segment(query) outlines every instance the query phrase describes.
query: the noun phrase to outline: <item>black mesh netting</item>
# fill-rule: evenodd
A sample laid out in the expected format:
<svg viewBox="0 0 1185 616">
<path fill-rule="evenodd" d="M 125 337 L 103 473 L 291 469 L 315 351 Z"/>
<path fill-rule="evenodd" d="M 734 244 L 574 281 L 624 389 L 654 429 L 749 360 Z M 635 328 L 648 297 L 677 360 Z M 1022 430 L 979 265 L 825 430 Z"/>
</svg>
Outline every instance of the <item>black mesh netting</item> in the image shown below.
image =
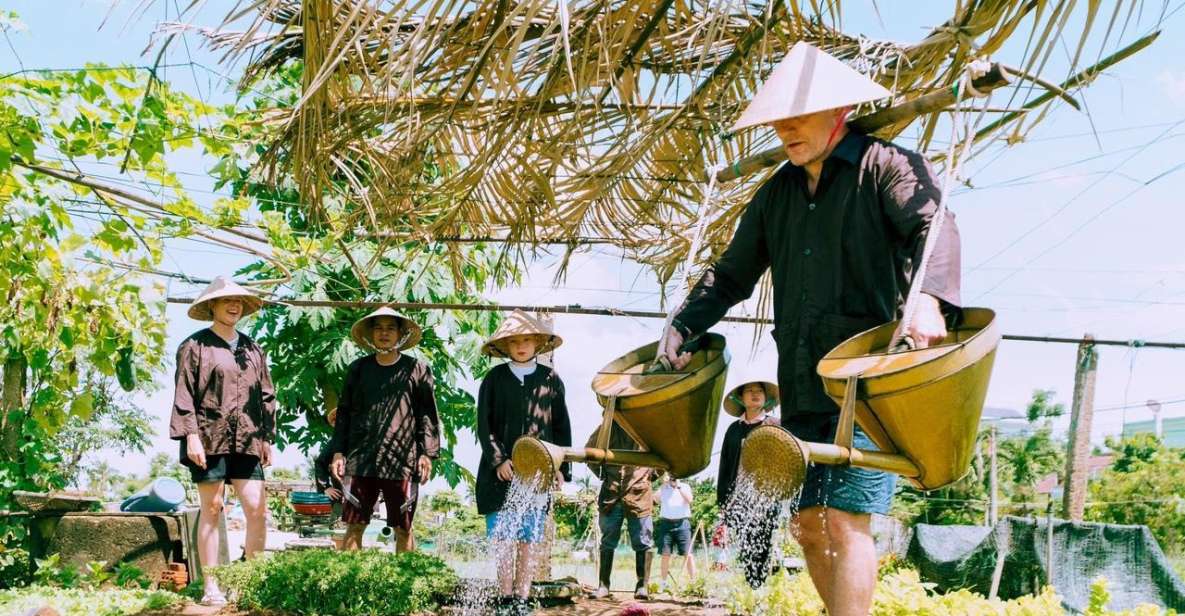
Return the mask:
<svg viewBox="0 0 1185 616">
<path fill-rule="evenodd" d="M 1174 572 L 1159 545 L 1145 526 L 1081 523 L 1053 520 L 1052 584 L 1062 598 L 1064 608 L 1079 613 L 1088 605 L 1091 583 L 1100 576 L 1107 578 L 1111 601 L 1107 608 L 1114 610 L 1131 609 L 1144 602 L 1185 611 L 1185 584 Z M 1005 554 L 998 595 L 1005 600 L 1037 592 L 1045 585 L 1049 568 L 1047 522 L 1043 519 L 1005 517 L 994 527 L 917 525 L 907 549 L 907 558 L 918 569 L 923 581 L 935 583 L 939 592 L 965 588 L 988 596 L 999 551 Z"/>
</svg>

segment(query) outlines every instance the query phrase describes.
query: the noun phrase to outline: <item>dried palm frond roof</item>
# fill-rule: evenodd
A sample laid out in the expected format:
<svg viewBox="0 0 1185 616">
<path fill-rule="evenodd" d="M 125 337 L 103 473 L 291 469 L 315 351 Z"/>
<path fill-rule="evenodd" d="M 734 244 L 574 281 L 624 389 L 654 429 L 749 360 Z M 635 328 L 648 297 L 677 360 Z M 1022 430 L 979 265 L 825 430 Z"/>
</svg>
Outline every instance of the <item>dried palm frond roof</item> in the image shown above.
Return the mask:
<svg viewBox="0 0 1185 616">
<path fill-rule="evenodd" d="M 574 242 L 589 237 L 615 243 L 667 279 L 688 253 L 709 169 L 768 148 L 776 137 L 768 131 L 748 131 L 731 138 L 724 133 L 775 63 L 799 40 L 809 41 L 877 78 L 901 102 L 954 85 L 973 58 L 996 55 L 1011 38 L 1024 42 L 1018 58 L 1003 58 L 1021 75 L 1041 75 L 1057 45 L 1068 44 L 1072 71 L 1097 49 L 1086 47 L 1091 34 L 1105 27 L 1097 51 L 1116 46 L 1142 2 L 1117 2 L 1107 14 L 1099 3 L 1070 0 L 968 0 L 917 43 L 878 41 L 843 33 L 834 27 L 843 13 L 840 1 L 714 2 L 703 0 L 385 0 L 242 0 L 211 39 L 234 59 L 246 57 L 245 82 L 255 81 L 294 59 L 304 62 L 302 99 L 279 119 L 281 129 L 265 160 L 265 167 L 293 172 L 311 209 L 316 210 L 331 186 L 357 207 L 358 223 L 384 234 L 426 239 L 500 238 L 511 243 Z M 986 137 L 1007 133 L 1017 140 L 1043 118 L 1049 103 L 1069 96 L 1036 76 L 1011 87 L 1009 103 L 1029 112 L 1003 115 Z M 708 260 L 725 245 L 742 207 L 770 170 L 720 187 L 698 259 Z M 918 117 L 919 149 L 928 150 L 942 113 Z M 882 129 L 877 135 L 892 138 L 907 127 L 909 120 Z M 246 31 L 228 32 L 229 25 L 245 18 L 251 22 Z M 438 180 L 423 173 L 427 165 L 445 170 Z M 1070 85 L 1081 87 L 1094 77 L 1089 72 Z"/>
</svg>

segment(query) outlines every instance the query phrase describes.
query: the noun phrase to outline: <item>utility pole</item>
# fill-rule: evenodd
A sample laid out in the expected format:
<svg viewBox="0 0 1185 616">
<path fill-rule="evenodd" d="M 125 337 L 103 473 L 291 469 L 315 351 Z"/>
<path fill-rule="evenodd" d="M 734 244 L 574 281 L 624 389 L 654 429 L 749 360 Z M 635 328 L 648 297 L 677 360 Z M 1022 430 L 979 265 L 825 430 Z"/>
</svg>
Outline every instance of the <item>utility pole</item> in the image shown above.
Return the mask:
<svg viewBox="0 0 1185 616">
<path fill-rule="evenodd" d="M 1090 454 L 1090 440 L 1098 359 L 1097 350 L 1093 342 L 1093 336 L 1086 334 L 1079 345 L 1077 355 L 1073 403 L 1063 500 L 1063 515 L 1073 521 L 1082 521 L 1088 477 L 1088 465 Z"/>
<path fill-rule="evenodd" d="M 995 527 L 998 521 L 998 485 L 997 462 L 997 443 L 996 426 L 994 423 L 990 428 L 988 433 L 989 443 L 990 468 L 989 472 L 990 500 L 988 522 L 988 526 Z"/>
</svg>

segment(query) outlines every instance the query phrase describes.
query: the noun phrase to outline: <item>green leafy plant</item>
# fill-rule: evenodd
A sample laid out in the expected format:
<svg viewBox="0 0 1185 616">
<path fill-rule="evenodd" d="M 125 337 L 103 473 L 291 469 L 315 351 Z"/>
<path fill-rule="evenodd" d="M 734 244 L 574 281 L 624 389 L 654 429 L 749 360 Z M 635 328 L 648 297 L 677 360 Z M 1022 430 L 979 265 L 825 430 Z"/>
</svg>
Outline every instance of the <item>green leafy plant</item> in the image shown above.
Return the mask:
<svg viewBox="0 0 1185 616">
<path fill-rule="evenodd" d="M 113 582 L 117 587 L 124 588 L 137 588 L 146 589 L 151 586 L 152 582 L 142 569 L 130 563 L 120 562 L 114 567 L 113 574 Z"/>
<path fill-rule="evenodd" d="M 43 559 L 35 559 L 34 563 L 35 567 L 33 574 L 34 581 L 38 584 L 48 586 L 57 586 L 67 588 L 73 588 L 81 577 L 77 569 L 70 565 L 62 563 L 60 555 L 56 553 L 50 555 Z"/>
<path fill-rule="evenodd" d="M 702 573 L 692 578 L 685 578 L 677 577 L 675 583 L 672 588 L 672 593 L 677 597 L 683 598 L 706 599 L 709 595 L 710 586 L 709 581 L 709 575 L 706 573 Z"/>
<path fill-rule="evenodd" d="M 1166 448 L 1153 438 L 1139 435 L 1122 441 L 1108 441 L 1108 446 L 1117 453 L 1117 462 L 1089 484 L 1089 501 L 1094 503 L 1086 509 L 1086 518 L 1097 522 L 1146 525 L 1166 552 L 1175 555 L 1180 553 L 1185 542 L 1185 451 Z"/>
<path fill-rule="evenodd" d="M 901 616 L 923 614 L 930 616 L 962 616 L 970 614 L 994 614 L 1008 616 L 1062 616 L 1065 612 L 1055 591 L 1049 586 L 1040 593 L 1011 600 L 989 599 L 965 589 L 940 595 L 933 591 L 933 585 L 922 582 L 914 569 L 901 568 L 880 577 L 874 592 L 871 614 L 878 616 Z M 808 575 L 779 571 L 770 577 L 762 588 L 754 591 L 739 575 L 728 581 L 724 589 L 725 605 L 733 614 L 760 614 L 764 616 L 785 616 L 822 613 L 823 605 Z M 1090 606 L 1086 612 L 1090 616 L 1153 616 L 1167 613 L 1155 606 L 1142 605 L 1132 610 L 1117 612 L 1107 611 L 1106 604 L 1109 600 L 1105 580 L 1099 579 L 1092 584 Z"/>
<path fill-rule="evenodd" d="M 53 608 L 62 616 L 128 616 L 154 610 L 169 610 L 180 606 L 183 600 L 179 595 L 163 591 L 151 591 L 144 589 L 118 589 L 110 588 L 102 590 L 76 589 L 41 586 L 32 586 L 14 590 L 0 591 L 0 614 L 22 614 L 34 609 L 48 606 Z"/>
<path fill-rule="evenodd" d="M 457 583 L 456 574 L 440 559 L 415 552 L 396 554 L 373 550 L 346 552 L 323 550 L 282 552 L 270 557 L 234 563 L 214 570 L 214 574 L 234 598 L 241 609 L 270 610 L 297 615 L 348 616 L 371 614 L 408 614 L 435 610 L 453 593 Z"/>
<path fill-rule="evenodd" d="M 291 506 L 287 497 L 283 495 L 269 493 L 267 496 L 267 505 L 273 521 L 277 529 L 284 531 L 289 531 L 295 529 L 295 512 Z"/>
<path fill-rule="evenodd" d="M 32 568 L 32 558 L 25 546 L 27 531 L 23 524 L 10 518 L 0 519 L 0 589 L 18 587 L 26 584 L 31 580 Z"/>
<path fill-rule="evenodd" d="M 84 588 L 97 589 L 102 587 L 113 578 L 113 574 L 109 569 L 106 561 L 91 561 L 86 564 L 83 569 L 80 580 L 81 584 Z"/>
</svg>

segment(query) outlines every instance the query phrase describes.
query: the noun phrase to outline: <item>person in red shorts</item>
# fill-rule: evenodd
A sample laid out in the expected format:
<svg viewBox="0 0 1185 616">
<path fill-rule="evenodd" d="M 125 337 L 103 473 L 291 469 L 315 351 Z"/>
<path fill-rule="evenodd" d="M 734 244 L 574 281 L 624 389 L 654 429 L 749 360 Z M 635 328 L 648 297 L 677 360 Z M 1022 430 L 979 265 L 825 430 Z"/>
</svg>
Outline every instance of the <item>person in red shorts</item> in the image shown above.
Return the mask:
<svg viewBox="0 0 1185 616">
<path fill-rule="evenodd" d="M 420 326 L 388 307 L 381 307 L 354 324 L 350 337 L 362 348 L 372 349 L 376 352 L 356 360 L 349 367 L 339 399 L 331 449 L 334 455 L 330 471 L 343 485 L 343 520 L 348 526 L 342 546 L 344 550 L 358 549 L 380 494 L 386 503 L 387 525 L 394 530 L 397 551 L 415 550 L 412 524 L 418 498 L 418 484 L 427 482 L 431 474 L 433 460 L 439 455 L 440 429 L 431 370 L 427 363 L 400 352 L 415 346 L 422 339 Z"/>
</svg>

